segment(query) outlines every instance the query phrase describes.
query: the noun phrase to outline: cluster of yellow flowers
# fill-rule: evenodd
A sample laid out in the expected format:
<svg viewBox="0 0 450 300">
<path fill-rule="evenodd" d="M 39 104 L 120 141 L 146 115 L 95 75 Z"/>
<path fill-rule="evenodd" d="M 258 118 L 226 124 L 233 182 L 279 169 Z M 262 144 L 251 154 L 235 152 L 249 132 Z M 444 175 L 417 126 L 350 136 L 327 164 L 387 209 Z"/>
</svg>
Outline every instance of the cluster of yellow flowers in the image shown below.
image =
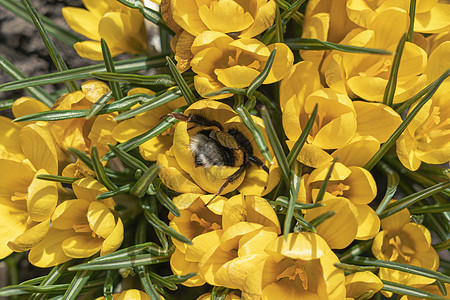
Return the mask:
<svg viewBox="0 0 450 300">
<path fill-rule="evenodd" d="M 280 0 L 160 0 L 158 13 L 139 0 L 84 0 L 85 9 L 65 7 L 62 14 L 71 28 L 90 39 L 72 45 L 81 57 L 106 62 L 91 74 L 109 81 L 109 85 L 96 79 L 82 82 L 81 88 L 67 91 L 51 107 L 32 97 L 18 98 L 10 107 L 17 122 L 0 115 L 0 260 L 27 250 L 29 263 L 40 268 L 59 266 L 71 280 L 56 283 L 71 283 L 63 299 L 75 299 L 86 283 L 69 271 L 84 270 L 94 278 L 88 297 L 103 299 L 171 299 L 169 291 L 182 284 L 187 291 L 185 299 L 371 299 L 376 293 L 389 297 L 396 293 L 404 299 L 444 299 L 450 278 L 437 271 L 440 263 L 439 251 L 448 250 L 450 219 L 448 212 L 450 144 L 450 59 L 450 2 L 434 0 L 409 1 L 333 0 L 288 1 Z M 170 45 L 177 64 L 168 75 L 155 73 L 150 76 L 115 73 L 112 58 L 122 53 L 150 55 L 144 18 L 160 25 L 161 37 L 173 34 Z M 54 286 L 50 276 L 28 285 L 28 290 L 0 288 L 0 296 L 46 292 L 33 284 Z M 141 285 L 120 279 L 121 287 L 116 289 L 119 272 L 122 277 L 140 276 Z M 68 271 L 65 262 L 82 258 L 89 258 Z M 207 293 L 194 288 L 207 284 L 215 287 Z M 403 175 L 396 183 L 392 173 Z M 162 276 L 170 267 L 174 275 Z M 377 177 L 371 171 L 377 165 Z"/>
</svg>

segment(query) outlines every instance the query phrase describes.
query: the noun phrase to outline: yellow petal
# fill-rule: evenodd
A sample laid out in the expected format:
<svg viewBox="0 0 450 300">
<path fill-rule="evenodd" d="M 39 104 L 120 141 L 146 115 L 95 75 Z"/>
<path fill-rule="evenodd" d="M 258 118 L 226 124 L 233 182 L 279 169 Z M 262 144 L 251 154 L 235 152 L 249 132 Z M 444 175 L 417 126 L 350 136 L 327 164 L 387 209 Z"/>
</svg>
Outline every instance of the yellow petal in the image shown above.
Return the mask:
<svg viewBox="0 0 450 300">
<path fill-rule="evenodd" d="M 98 153 L 100 157 L 107 153 L 110 149 L 109 150 L 108 144 L 114 145 L 117 143 L 114 139 L 112 134 L 113 130 L 117 123 L 114 119 L 114 116 L 110 115 L 101 115 L 96 117 L 89 133 L 88 136 L 91 142 L 91 148 L 94 144 L 98 149 Z"/>
<path fill-rule="evenodd" d="M 11 156 L 18 156 L 19 159 L 22 160 L 24 159 L 21 148 L 18 136 L 21 126 L 11 121 L 13 120 L 0 116 L 0 129 L 1 127 L 0 136 L 0 158 L 7 158 Z"/>
<path fill-rule="evenodd" d="M 377 191 L 376 183 L 371 174 L 367 170 L 360 167 L 349 167 L 351 173 L 347 179 L 345 180 L 345 184 L 351 186 L 350 190 L 346 191 L 344 194 L 346 198 L 347 198 L 355 204 L 367 204 L 371 202 L 375 198 Z"/>
<path fill-rule="evenodd" d="M 414 31 L 425 33 L 432 33 L 443 32 L 449 29 L 450 25 L 449 23 L 450 13 L 450 9 L 448 3 L 442 2 L 444 3 L 437 3 L 434 7 L 430 9 L 415 15 Z M 427 2 L 432 2 L 430 1 L 421 1 L 418 3 Z"/>
<path fill-rule="evenodd" d="M 255 36 L 259 34 L 272 25 L 274 21 L 275 17 L 275 10 L 276 6 L 275 1 L 271 0 L 259 7 L 253 23 L 249 28 L 245 29 L 239 37 L 242 38 L 250 38 Z"/>
<path fill-rule="evenodd" d="M 347 166 L 356 166 L 363 167 L 370 159 L 380 148 L 380 142 L 375 138 L 371 136 L 354 137 L 351 142 L 345 146 L 337 150 L 332 153 L 331 157 L 336 158 L 342 163 Z"/>
<path fill-rule="evenodd" d="M 332 249 L 342 249 L 349 245 L 356 237 L 358 227 L 357 218 L 357 211 L 355 206 L 348 200 L 344 198 L 336 197 L 338 198 L 326 199 L 322 200 L 322 203 L 326 206 L 307 210 L 305 214 L 305 219 L 309 221 L 329 211 L 336 211 L 334 215 L 323 222 L 317 227 L 317 233 L 324 238 Z"/>
<path fill-rule="evenodd" d="M 286 44 L 282 43 L 276 43 L 268 46 L 268 50 L 272 52 L 275 47 L 277 48 L 277 52 L 274 58 L 273 64 L 267 77 L 263 83 L 268 84 L 278 81 L 284 78 L 290 70 L 292 66 L 294 61 L 294 57 L 292 52 Z"/>
<path fill-rule="evenodd" d="M 410 221 L 410 214 L 407 208 L 402 210 L 392 215 L 381 220 L 381 226 L 384 231 L 397 232 L 401 230 L 406 223 L 407 225 Z"/>
<path fill-rule="evenodd" d="M 302 232 L 300 233 L 290 233 L 286 239 L 282 236 L 271 242 L 266 248 L 266 252 L 272 256 L 276 261 L 280 261 L 284 257 L 308 261 L 318 259 L 324 255 L 329 251 L 329 247 L 323 238 L 316 234 L 308 232 Z"/>
<path fill-rule="evenodd" d="M 74 46 L 75 49 L 77 53 L 80 57 L 86 58 L 97 61 L 103 60 L 103 54 L 102 56 L 101 46 L 100 42 L 94 41 L 84 41 L 80 42 L 77 42 Z M 114 48 L 110 48 L 111 56 L 113 57 L 119 55 L 119 54 L 125 52 Z"/>
<path fill-rule="evenodd" d="M 57 229 L 64 230 L 73 230 L 73 225 L 88 225 L 87 221 L 86 216 L 87 211 L 91 202 L 86 200 L 78 199 L 68 200 L 63 202 L 57 206 L 52 217 L 52 226 Z"/>
<path fill-rule="evenodd" d="M 203 194 L 204 192 L 191 178 L 188 173 L 181 169 L 174 157 L 163 154 L 158 154 L 157 158 L 157 162 L 161 167 L 159 175 L 160 178 L 166 186 L 175 191 L 182 193 L 190 193 Z"/>
<path fill-rule="evenodd" d="M 150 299 L 149 295 L 142 291 L 135 289 L 129 289 L 122 292 L 118 295 L 117 294 L 117 298 L 113 296 L 113 299 L 116 300 L 151 300 L 151 297 Z M 161 299 L 163 299 L 162 296 Z"/>
<path fill-rule="evenodd" d="M 199 7 L 198 14 L 205 25 L 211 30 L 226 33 L 236 32 L 241 31 L 249 27 L 253 24 L 254 20 L 250 13 L 244 11 L 244 9 L 236 1 L 221 1 L 217 2 L 212 2 L 208 5 L 202 5 Z"/>
<path fill-rule="evenodd" d="M 371 103 L 359 101 L 354 101 L 353 104 L 355 108 L 357 117 L 357 134 L 364 136 L 369 135 L 375 137 L 380 143 L 384 143 L 392 134 L 402 122 L 401 117 L 392 108 L 380 103 Z"/>
<path fill-rule="evenodd" d="M 280 232 L 277 228 L 271 227 L 265 227 L 261 229 L 254 232 L 249 233 L 242 237 L 239 241 L 239 245 L 238 256 L 241 257 L 258 253 L 261 254 L 266 254 L 265 249 L 271 242 L 277 238 Z"/>
<path fill-rule="evenodd" d="M 93 238 L 89 233 L 80 234 L 72 235 L 64 240 L 61 245 L 63 250 L 66 255 L 72 258 L 82 258 L 91 256 L 98 252 L 102 248 L 103 239 L 99 238 Z"/>
<path fill-rule="evenodd" d="M 30 217 L 32 221 L 41 222 L 50 218 L 57 204 L 58 198 L 58 190 L 56 182 L 48 181 L 39 179 L 35 177 L 28 188 L 27 207 L 28 212 Z M 39 169 L 35 176 L 42 175 L 49 175 L 44 169 Z"/>
<path fill-rule="evenodd" d="M 221 70 L 215 70 L 216 75 L 217 73 L 217 78 L 221 83 L 227 87 L 244 88 L 249 86 L 250 84 L 260 73 L 259 71 L 249 67 L 237 65 Z"/>
<path fill-rule="evenodd" d="M 239 49 L 243 51 L 243 52 L 260 61 L 266 61 L 270 54 L 268 47 L 263 44 L 263 43 L 256 39 L 238 39 L 228 44 L 231 49 Z"/>
<path fill-rule="evenodd" d="M 65 254 L 61 246 L 64 240 L 69 237 L 73 234 L 73 230 L 58 230 L 51 227 L 46 237 L 37 245 L 32 248 L 29 253 L 28 258 L 29 262 L 35 266 L 43 268 L 50 267 L 70 260 L 72 258 Z"/>
<path fill-rule="evenodd" d="M 171 6 L 173 17 L 176 23 L 191 34 L 195 36 L 199 35 L 202 32 L 208 30 L 208 29 L 202 21 L 198 13 L 198 8 L 197 4 L 195 0 L 171 0 Z"/>
<path fill-rule="evenodd" d="M 85 9 L 73 7 L 62 7 L 62 13 L 64 18 L 70 27 L 75 31 L 83 35 L 92 40 L 99 41 L 101 37 L 98 31 L 98 25 L 100 21 L 100 16 L 93 13 Z"/>
<path fill-rule="evenodd" d="M 8 247 L 17 252 L 27 251 L 36 245 L 43 240 L 43 239 L 47 234 L 49 230 L 50 226 L 50 217 L 48 219 L 42 222 L 38 223 L 32 227 L 27 229 L 24 233 L 8 243 Z"/>
<path fill-rule="evenodd" d="M 225 87 L 225 86 L 220 83 L 211 80 L 206 77 L 198 76 L 198 75 L 194 77 L 194 85 L 197 92 L 203 97 L 207 97 L 211 99 L 222 99 L 230 97 L 233 94 L 223 94 L 215 96 L 206 96 L 208 95 Z"/>
<path fill-rule="evenodd" d="M 373 238 L 379 232 L 380 228 L 380 220 L 379 218 L 370 206 L 366 205 L 356 205 L 357 210 L 357 214 L 358 230 L 355 238 L 359 240 L 367 240 Z"/>
<path fill-rule="evenodd" d="M 194 55 L 207 48 L 216 48 L 222 50 L 226 49 L 229 43 L 233 41 L 233 38 L 223 33 L 215 31 L 205 31 L 198 35 L 195 39 L 192 44 L 191 49 L 190 49 Z"/>
<path fill-rule="evenodd" d="M 81 88 L 84 94 L 85 99 L 89 101 L 89 105 L 90 105 L 98 101 L 98 99 L 108 92 L 110 92 L 110 89 L 107 84 L 101 81 L 95 80 L 89 80 L 82 83 Z"/>
<path fill-rule="evenodd" d="M 24 194 L 27 194 L 28 190 L 28 187 L 31 183 L 34 177 L 35 173 L 31 168 L 31 167 L 26 164 L 12 160 L 4 159 L 0 159 L 0 197 L 4 198 L 10 201 L 11 197 L 17 192 Z"/>
<path fill-rule="evenodd" d="M 198 236 L 193 239 L 193 245 L 188 245 L 186 252 L 186 260 L 192 261 L 199 262 L 208 250 L 212 248 L 216 248 L 219 246 L 221 235 L 222 237 L 223 230 L 216 230 L 214 231 L 207 232 Z"/>
<path fill-rule="evenodd" d="M 124 236 L 124 230 L 122 221 L 119 217 L 115 226 L 113 230 L 104 241 L 102 246 L 100 255 L 105 255 L 113 252 L 119 248 L 122 243 Z"/>
<path fill-rule="evenodd" d="M 49 110 L 49 107 L 40 101 L 35 99 L 34 98 L 25 96 L 15 100 L 12 109 L 13 114 L 17 118 L 28 114 L 40 112 Z"/>
<path fill-rule="evenodd" d="M 131 118 L 123 121 L 118 124 L 114 127 L 112 135 L 115 140 L 122 143 L 145 132 L 149 130 L 150 128 L 140 122 L 135 118 Z"/>
<path fill-rule="evenodd" d="M 55 144 L 53 142 L 53 138 L 49 132 L 36 124 L 29 124 L 21 130 L 19 138 L 21 141 L 22 150 L 25 155 L 37 170 L 44 169 L 50 174 L 54 175 L 58 174 L 58 158 Z"/>
<path fill-rule="evenodd" d="M 170 259 L 170 263 L 171 267 L 173 273 L 179 276 L 188 274 L 189 273 L 198 273 L 199 270 L 197 262 L 191 262 L 186 260 L 184 254 L 177 249 L 175 249 L 175 252 L 171 255 Z M 181 283 L 184 285 L 190 287 L 199 286 L 204 285 L 206 281 L 198 274 Z"/>
<path fill-rule="evenodd" d="M 11 201 L 10 198 L 4 198 L 2 195 L 0 198 L 0 259 L 5 258 L 14 251 L 8 246 L 8 242 L 13 241 L 18 237 L 25 232 L 27 224 L 28 217 L 24 201 Z"/>
<path fill-rule="evenodd" d="M 220 246 L 222 250 L 229 252 L 233 249 L 235 249 L 238 247 L 239 239 L 244 235 L 248 233 L 254 232 L 264 227 L 260 224 L 253 223 L 247 222 L 240 222 L 225 229 L 223 233 L 220 240 Z"/>
<path fill-rule="evenodd" d="M 402 227 L 402 231 L 407 235 L 412 243 L 412 248 L 413 246 L 415 251 L 422 252 L 428 251 L 430 247 L 431 243 L 431 238 L 429 230 L 424 226 L 420 224 L 412 223 L 413 222 L 405 224 L 406 225 Z"/>
<path fill-rule="evenodd" d="M 274 189 L 279 182 L 281 178 L 281 172 L 278 164 L 275 159 L 274 162 L 269 169 L 269 174 L 260 168 L 255 166 L 250 166 L 246 171 L 245 178 L 241 185 L 240 185 L 238 189 L 241 194 L 248 195 L 257 195 L 261 196 L 265 195 Z"/>
<path fill-rule="evenodd" d="M 345 277 L 346 297 L 356 299 L 367 292 L 375 294 L 378 291 L 383 287 L 382 281 L 375 275 L 372 272 L 366 271 L 362 272 L 357 272 L 350 274 Z"/>
<path fill-rule="evenodd" d="M 300 152 L 297 158 L 300 162 L 306 165 L 311 167 L 316 168 L 320 167 L 332 161 L 333 159 L 327 152 L 316 146 L 306 143 L 305 143 Z M 287 141 L 291 143 L 291 148 L 295 142 L 291 141 Z"/>
<path fill-rule="evenodd" d="M 72 187 L 75 194 L 79 199 L 84 199 L 90 201 L 95 201 L 97 196 L 102 193 L 107 192 L 107 189 L 99 182 L 93 178 L 91 177 L 87 177 L 76 181 L 72 184 Z"/>
<path fill-rule="evenodd" d="M 403 166 L 412 171 L 416 170 L 421 166 L 421 161 L 416 157 L 417 146 L 415 142 L 414 137 L 410 134 L 408 130 L 405 130 L 396 141 L 396 149 L 397 155 L 399 159 Z"/>
<path fill-rule="evenodd" d="M 89 226 L 94 233 L 99 236 L 105 239 L 105 238 L 109 236 L 114 229 L 116 224 L 115 223 L 115 218 L 111 211 L 103 204 L 99 202 L 92 201 L 89 206 L 87 213 L 87 217 L 89 224 Z"/>
</svg>

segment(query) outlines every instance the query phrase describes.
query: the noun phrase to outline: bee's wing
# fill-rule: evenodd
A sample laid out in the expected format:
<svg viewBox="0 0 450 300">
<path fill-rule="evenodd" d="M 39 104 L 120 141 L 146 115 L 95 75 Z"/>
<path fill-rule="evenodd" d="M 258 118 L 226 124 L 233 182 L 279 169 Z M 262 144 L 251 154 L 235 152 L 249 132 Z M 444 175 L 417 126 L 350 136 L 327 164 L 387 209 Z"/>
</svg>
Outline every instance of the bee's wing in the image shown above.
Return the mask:
<svg viewBox="0 0 450 300">
<path fill-rule="evenodd" d="M 212 132 L 211 133 L 211 137 L 216 140 L 223 146 L 230 149 L 236 150 L 240 149 L 240 148 L 236 140 L 233 136 L 226 132 L 222 131 L 214 131 Z"/>
</svg>

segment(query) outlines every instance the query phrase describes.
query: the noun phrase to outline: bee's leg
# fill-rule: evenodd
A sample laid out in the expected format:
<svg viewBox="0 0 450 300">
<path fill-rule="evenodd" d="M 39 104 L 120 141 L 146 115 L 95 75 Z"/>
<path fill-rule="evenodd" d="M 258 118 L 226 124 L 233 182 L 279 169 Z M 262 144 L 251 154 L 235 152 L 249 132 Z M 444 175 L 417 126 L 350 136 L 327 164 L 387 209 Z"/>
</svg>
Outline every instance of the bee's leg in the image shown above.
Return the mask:
<svg viewBox="0 0 450 300">
<path fill-rule="evenodd" d="M 267 173 L 269 174 L 269 170 L 268 168 L 258 157 L 254 156 L 249 156 L 248 159 L 250 162 L 256 165 L 261 168 Z"/>
<path fill-rule="evenodd" d="M 201 126 L 208 126 L 206 127 L 213 126 L 219 128 L 220 130 L 224 130 L 223 129 L 222 125 L 218 122 L 213 120 L 209 120 L 206 118 L 196 114 L 190 114 L 186 116 L 186 115 L 178 113 L 173 112 L 163 116 L 161 119 L 165 118 L 170 116 L 182 122 L 195 123 L 196 125 L 188 129 L 189 130 L 196 127 Z"/>
<path fill-rule="evenodd" d="M 245 164 L 244 166 L 243 164 L 237 171 L 225 179 L 225 181 L 221 186 L 217 192 L 215 194 L 205 205 L 206 206 L 210 204 L 226 187 L 227 185 L 237 179 L 242 173 L 246 168 Z"/>
</svg>

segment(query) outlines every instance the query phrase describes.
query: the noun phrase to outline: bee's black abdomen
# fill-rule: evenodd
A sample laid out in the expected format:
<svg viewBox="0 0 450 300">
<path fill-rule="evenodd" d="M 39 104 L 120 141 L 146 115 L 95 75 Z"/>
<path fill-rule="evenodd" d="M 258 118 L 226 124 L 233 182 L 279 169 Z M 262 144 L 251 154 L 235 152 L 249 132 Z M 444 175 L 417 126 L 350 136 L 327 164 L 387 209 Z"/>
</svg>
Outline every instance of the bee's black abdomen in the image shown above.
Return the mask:
<svg viewBox="0 0 450 300">
<path fill-rule="evenodd" d="M 253 154 L 253 148 L 250 141 L 248 139 L 242 132 L 237 129 L 233 128 L 232 128 L 227 131 L 229 134 L 233 136 L 237 143 L 240 147 L 248 156 L 252 156 Z"/>
<path fill-rule="evenodd" d="M 192 154 L 193 153 L 196 166 L 208 167 L 215 166 L 234 166 L 236 160 L 234 150 L 227 148 L 223 146 L 217 141 L 210 137 L 211 130 L 204 130 L 191 137 L 190 142 L 190 146 Z"/>
</svg>

